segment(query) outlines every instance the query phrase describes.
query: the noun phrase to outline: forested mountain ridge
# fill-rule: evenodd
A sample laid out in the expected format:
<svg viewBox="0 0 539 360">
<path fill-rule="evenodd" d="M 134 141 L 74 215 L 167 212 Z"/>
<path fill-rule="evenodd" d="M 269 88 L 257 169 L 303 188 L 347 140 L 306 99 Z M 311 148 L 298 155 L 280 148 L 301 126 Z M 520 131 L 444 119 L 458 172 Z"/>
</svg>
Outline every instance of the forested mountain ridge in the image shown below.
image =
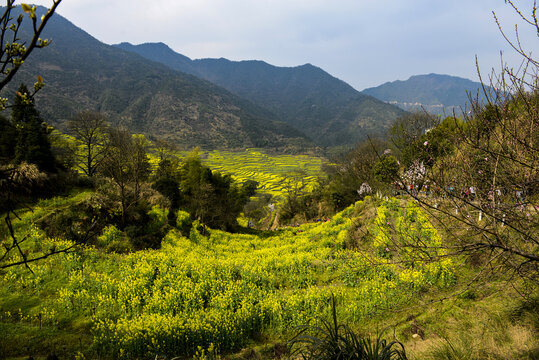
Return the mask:
<svg viewBox="0 0 539 360">
<path fill-rule="evenodd" d="M 161 137 L 185 146 L 201 146 L 207 148 L 226 148 L 263 147 L 282 148 L 311 146 L 310 142 L 301 132 L 278 120 L 277 116 L 213 84 L 190 75 L 175 71 L 170 68 L 100 42 L 56 13 L 48 24 L 42 37 L 52 39 L 52 44 L 32 56 L 14 79 L 5 95 L 12 95 L 19 83 L 33 84 L 38 74 L 44 78 L 46 85 L 36 98 L 36 105 L 47 121 L 60 126 L 80 110 L 87 109 L 106 113 L 114 124 L 124 126 L 133 131 Z M 44 12 L 44 8 L 38 7 L 38 13 Z"/>
<path fill-rule="evenodd" d="M 363 90 L 363 93 L 369 95 L 386 102 L 396 105 L 407 111 L 424 109 L 434 114 L 447 115 L 451 115 L 454 109 L 458 116 L 462 110 L 470 106 L 469 94 L 473 99 L 479 94 L 481 99 L 482 87 L 481 83 L 472 81 L 468 79 L 448 75 L 432 74 L 426 75 L 415 75 L 404 81 L 399 80 L 385 83 L 379 86 L 370 88 Z"/>
<path fill-rule="evenodd" d="M 294 67 L 277 67 L 262 61 L 231 61 L 223 58 L 194 60 L 175 52 L 164 43 L 149 43 L 137 45 L 122 43 L 115 46 L 138 54 L 149 59 L 162 63 L 176 70 L 192 74 L 212 82 L 277 114 L 282 120 L 303 131 L 318 144 L 325 146 L 353 144 L 365 138 L 369 134 L 382 134 L 398 116 L 403 114 L 402 110 L 366 95 L 360 93 L 345 82 L 334 77 L 323 70 L 310 64 Z"/>
</svg>

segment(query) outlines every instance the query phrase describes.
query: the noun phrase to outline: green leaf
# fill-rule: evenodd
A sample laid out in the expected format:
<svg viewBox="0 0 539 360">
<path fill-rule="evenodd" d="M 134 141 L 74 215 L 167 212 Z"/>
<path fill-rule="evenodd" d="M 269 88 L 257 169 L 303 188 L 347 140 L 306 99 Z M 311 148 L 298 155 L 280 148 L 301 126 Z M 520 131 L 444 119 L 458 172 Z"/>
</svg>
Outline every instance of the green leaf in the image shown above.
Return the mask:
<svg viewBox="0 0 539 360">
<path fill-rule="evenodd" d="M 36 9 L 36 7 L 35 6 L 31 7 L 29 5 L 22 3 L 21 5 L 22 9 L 24 12 L 29 14 L 30 18 L 35 19 L 36 17 L 35 13 Z"/>
<path fill-rule="evenodd" d="M 32 8 L 28 5 L 24 3 L 22 3 L 21 6 L 23 11 L 27 13 L 31 13 L 32 12 Z"/>
</svg>

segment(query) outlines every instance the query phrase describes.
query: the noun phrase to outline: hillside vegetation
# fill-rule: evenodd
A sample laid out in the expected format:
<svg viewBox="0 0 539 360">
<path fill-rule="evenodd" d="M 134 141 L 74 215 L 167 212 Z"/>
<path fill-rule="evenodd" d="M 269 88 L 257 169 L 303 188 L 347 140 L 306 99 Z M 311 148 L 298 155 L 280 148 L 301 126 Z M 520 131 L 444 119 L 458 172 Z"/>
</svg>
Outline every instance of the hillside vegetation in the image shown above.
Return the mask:
<svg viewBox="0 0 539 360">
<path fill-rule="evenodd" d="M 260 338 L 290 334 L 295 326 L 305 323 L 315 316 L 327 314 L 331 294 L 335 295 L 340 306 L 338 314 L 349 321 L 356 322 L 382 315 L 392 307 L 413 303 L 414 296 L 430 289 L 452 288 L 456 283 L 455 263 L 449 259 L 414 267 L 389 263 L 390 258 L 403 256 L 394 251 L 385 235 L 386 221 L 395 222 L 401 231 L 420 232 L 426 242 L 435 244 L 441 241 L 440 236 L 416 206 L 396 199 L 389 202 L 360 202 L 333 217 L 331 221 L 309 224 L 272 233 L 246 234 L 231 234 L 213 230 L 202 236 L 196 223 L 186 238 L 173 228 L 163 237 L 162 248 L 124 255 L 111 253 L 107 254 L 88 246 L 79 247 L 74 253 L 51 258 L 32 267 L 33 274 L 22 268 L 11 269 L 3 274 L 1 308 L 3 327 L 12 341 L 4 344 L 3 352 L 12 356 L 51 350 L 48 341 L 33 344 L 28 341 L 41 332 L 61 334 L 59 341 L 69 334 L 78 333 L 81 339 L 93 338 L 93 345 L 68 345 L 69 349 L 122 358 L 183 355 L 193 355 L 200 346 L 206 350 L 211 344 L 221 351 L 237 350 Z M 62 246 L 62 240 L 48 237 L 34 225 L 49 212 L 67 206 L 73 206 L 88 194 L 82 193 L 70 198 L 57 198 L 37 204 L 33 213 L 26 213 L 16 227 L 32 237 L 25 247 L 33 253 L 46 252 L 52 246 Z M 167 220 L 164 211 L 155 208 L 152 217 L 152 226 L 159 226 Z M 114 241 L 114 233 L 105 231 L 97 241 L 103 243 Z M 17 346 L 22 340 L 31 350 Z M 371 235 L 364 237 L 357 236 L 368 231 Z M 18 308 L 24 297 L 26 306 Z"/>
<path fill-rule="evenodd" d="M 52 44 L 29 59 L 14 79 L 4 96 L 11 98 L 20 83 L 34 84 L 37 72 L 46 80 L 47 85 L 36 99 L 36 103 L 47 122 L 65 131 L 67 122 L 83 109 L 105 113 L 116 126 L 124 126 L 132 131 L 160 137 L 186 148 L 198 146 L 210 149 L 241 149 L 247 147 L 264 147 L 288 150 L 311 148 L 312 144 L 302 132 L 278 120 L 277 116 L 241 98 L 218 86 L 190 75 L 185 74 L 100 42 L 56 13 L 51 19 L 42 36 L 53 40 Z M 20 34 L 24 40 L 30 35 L 28 28 L 23 28 Z M 46 10 L 38 6 L 37 10 L 39 17 Z"/>
<path fill-rule="evenodd" d="M 71 44 L 62 55 L 66 58 L 107 53 L 114 73 L 95 69 L 91 77 L 53 57 L 63 68 L 50 68 L 58 77 L 80 75 L 80 80 L 97 86 L 95 94 L 66 82 L 69 91 L 87 96 L 90 109 L 103 90 L 132 85 L 126 76 L 167 75 L 136 83 L 154 95 L 161 85 L 183 96 L 149 107 L 144 104 L 138 110 L 181 108 L 186 100 L 194 115 L 184 119 L 187 131 L 158 123 L 173 142 L 184 138 L 216 147 L 241 147 L 243 151 L 185 150 L 160 137 L 141 134 L 149 123 L 134 124 L 128 116 L 132 91 L 111 95 L 98 112 L 80 108 L 61 128 L 49 125 L 35 96 L 46 84 L 40 75 L 32 88 L 19 84 L 13 100 L 0 99 L 5 116 L 0 116 L 0 293 L 0 359 L 152 359 L 241 360 L 286 359 L 294 360 L 519 359 L 539 359 L 539 99 L 538 62 L 521 52 L 533 72 L 517 73 L 503 68 L 500 86 L 485 87 L 486 106 L 477 100 L 463 118 L 432 116 L 423 112 L 402 115 L 389 127 L 388 138 L 370 138 L 331 162 L 312 156 L 281 155 L 254 147 L 243 150 L 249 139 L 296 152 L 309 142 L 301 135 L 287 138 L 262 116 L 268 112 L 219 88 L 98 43 L 101 50 L 86 52 Z M 18 70 L 28 50 L 14 38 L 0 58 L 0 91 Z M 233 118 L 243 125 L 228 135 L 230 123 L 189 121 L 200 118 L 202 112 L 210 117 Z M 23 17 L 36 24 L 40 9 L 22 4 Z M 45 106 L 72 109 L 68 98 L 48 98 Z M 0 28 L 17 33 L 21 22 L 6 16 Z M 87 34 L 73 29 L 81 44 L 97 45 Z M 539 31 L 534 5 L 531 21 L 518 12 L 525 21 Z M 34 25 L 33 40 L 45 45 Z M 49 25 L 64 27 L 67 22 L 61 19 Z M 221 133 L 211 126 L 227 128 Z"/>
<path fill-rule="evenodd" d="M 330 221 L 307 224 L 274 232 L 257 232 L 234 234 L 201 228 L 195 222 L 189 234 L 182 236 L 177 228 L 171 228 L 163 239 L 161 249 L 141 251 L 129 254 L 107 253 L 98 249 L 119 239 L 114 229 L 106 230 L 97 240 L 96 246 L 80 246 L 72 253 L 49 258 L 32 266 L 32 273 L 21 267 L 6 270 L 1 277 L 0 327 L 6 336 L 0 344 L 4 356 L 43 355 L 53 351 L 61 357 L 154 358 L 236 352 L 247 346 L 254 347 L 266 357 L 273 357 L 275 349 L 283 349 L 279 342 L 292 337 L 295 326 L 307 323 L 318 316 L 327 317 L 331 312 L 331 297 L 336 298 L 338 318 L 366 334 L 373 332 L 372 325 L 393 325 L 397 337 L 422 358 L 437 359 L 435 352 L 448 353 L 450 349 L 469 354 L 469 359 L 533 358 L 533 339 L 535 332 L 529 321 L 538 321 L 536 312 L 532 317 L 526 307 L 507 299 L 500 307 L 497 282 L 492 280 L 487 287 L 469 288 L 465 281 L 474 267 L 456 258 L 446 258 L 441 248 L 443 234 L 436 230 L 417 205 L 406 199 L 377 200 L 368 198 L 335 215 Z M 21 221 L 16 224 L 17 231 L 30 237 L 24 248 L 33 254 L 45 253 L 52 247 L 65 246 L 68 241 L 48 237 L 35 225 L 51 211 L 74 206 L 92 193 L 83 192 L 74 196 L 43 201 L 36 205 L 33 212 L 21 214 Z M 474 350 L 467 347 L 478 340 L 460 327 L 464 326 L 475 332 L 489 323 L 480 324 L 464 314 L 478 307 L 495 314 L 496 327 L 483 335 L 494 344 L 482 344 Z M 432 250 L 420 254 L 404 252 L 399 246 L 407 243 L 410 237 L 417 237 Z M 166 210 L 153 208 L 148 226 L 158 227 L 166 224 Z M 457 294 L 446 306 L 436 300 Z M 509 321 L 513 324 L 507 328 L 502 324 Z"/>
<path fill-rule="evenodd" d="M 369 95 L 386 102 L 398 106 L 407 111 L 419 111 L 424 110 L 433 114 L 449 116 L 453 114 L 453 110 L 459 117 L 463 110 L 471 109 L 472 102 L 479 94 L 481 98 L 483 94 L 483 87 L 481 83 L 458 77 L 446 75 L 432 74 L 427 75 L 415 75 L 404 81 L 399 80 L 385 83 L 381 85 L 363 90 L 362 93 Z"/>
<path fill-rule="evenodd" d="M 166 65 L 173 69 L 200 77 L 225 88 L 233 93 L 254 103 L 278 115 L 281 120 L 302 131 L 320 146 L 351 146 L 367 137 L 384 134 L 394 120 L 405 112 L 396 107 L 359 92 L 343 81 L 332 76 L 321 69 L 310 64 L 294 67 L 277 67 L 261 61 L 232 61 L 225 59 L 203 59 L 193 60 L 175 52 L 163 43 L 151 43 L 136 45 L 121 42 L 117 47 L 140 55 L 146 58 Z"/>
</svg>

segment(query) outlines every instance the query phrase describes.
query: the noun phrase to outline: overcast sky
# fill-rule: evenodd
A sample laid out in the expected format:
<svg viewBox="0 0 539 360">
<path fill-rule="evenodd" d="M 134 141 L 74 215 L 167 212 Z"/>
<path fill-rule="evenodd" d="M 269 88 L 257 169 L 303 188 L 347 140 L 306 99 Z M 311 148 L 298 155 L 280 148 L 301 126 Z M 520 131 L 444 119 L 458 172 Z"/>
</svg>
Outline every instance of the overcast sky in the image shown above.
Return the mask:
<svg viewBox="0 0 539 360">
<path fill-rule="evenodd" d="M 477 54 L 482 71 L 486 73 L 493 67 L 499 68 L 501 49 L 507 62 L 515 66 L 519 64 L 501 37 L 492 14 L 494 9 L 507 33 L 514 34 L 514 24 L 520 24 L 523 42 L 528 45 L 528 50 L 538 52 L 536 33 L 527 30 L 504 0 L 247 0 L 63 0 L 57 12 L 102 42 L 113 44 L 125 41 L 135 44 L 147 42 L 164 42 L 176 51 L 192 58 L 223 57 L 233 60 L 257 59 L 279 66 L 294 66 L 310 63 L 349 83 L 358 90 L 396 80 L 404 80 L 412 75 L 432 73 L 448 74 L 476 80 L 475 58 Z M 515 0 L 523 12 L 530 13 L 532 1 Z M 35 0 L 36 4 L 50 6 L 52 0 Z"/>
</svg>

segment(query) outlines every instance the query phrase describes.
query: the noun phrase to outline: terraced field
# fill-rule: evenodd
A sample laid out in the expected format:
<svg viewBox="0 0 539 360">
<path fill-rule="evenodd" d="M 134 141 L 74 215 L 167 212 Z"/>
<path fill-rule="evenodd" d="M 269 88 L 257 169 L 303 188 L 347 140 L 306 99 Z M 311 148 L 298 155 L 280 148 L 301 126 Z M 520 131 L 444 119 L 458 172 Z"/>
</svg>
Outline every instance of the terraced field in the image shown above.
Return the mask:
<svg viewBox="0 0 539 360">
<path fill-rule="evenodd" d="M 297 186 L 307 192 L 312 190 L 317 183 L 317 179 L 322 173 L 321 169 L 324 159 L 319 157 L 304 155 L 272 155 L 265 153 L 263 149 L 251 148 L 244 151 L 223 151 L 217 150 L 198 153 L 204 164 L 214 170 L 230 175 L 237 181 L 241 183 L 247 180 L 253 180 L 259 183 L 258 191 L 274 196 L 275 202 L 280 200 L 289 188 Z M 159 151 L 163 151 L 165 156 L 184 158 L 191 154 L 186 151 L 179 152 L 158 150 L 154 149 L 147 154 L 152 168 L 156 169 L 159 163 Z"/>
<path fill-rule="evenodd" d="M 296 185 L 304 186 L 306 191 L 312 190 L 317 181 L 317 177 L 321 172 L 321 166 L 323 161 L 321 158 L 305 155 L 269 155 L 258 149 L 248 149 L 243 152 L 217 151 L 212 151 L 204 154 L 202 158 L 205 164 L 215 170 L 232 175 L 237 181 L 242 182 L 248 180 L 253 180 L 259 182 L 259 190 L 278 198 L 281 197 L 288 187 Z"/>
</svg>

